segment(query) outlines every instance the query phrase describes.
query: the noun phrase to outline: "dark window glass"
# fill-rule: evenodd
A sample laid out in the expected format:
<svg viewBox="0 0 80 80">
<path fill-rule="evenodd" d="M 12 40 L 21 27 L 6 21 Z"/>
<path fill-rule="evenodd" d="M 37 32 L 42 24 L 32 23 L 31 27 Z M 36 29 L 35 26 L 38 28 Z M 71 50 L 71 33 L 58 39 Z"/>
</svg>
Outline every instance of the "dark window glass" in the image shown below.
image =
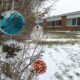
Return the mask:
<svg viewBox="0 0 80 80">
<path fill-rule="evenodd" d="M 52 26 L 52 21 L 50 21 L 50 26 Z"/>
<path fill-rule="evenodd" d="M 61 20 L 57 21 L 59 22 L 59 27 L 61 24 Z"/>
<path fill-rule="evenodd" d="M 76 25 L 76 18 L 73 18 L 72 21 L 72 25 Z"/>
<path fill-rule="evenodd" d="M 57 20 L 59 21 L 55 21 L 55 26 L 60 26 L 61 24 L 61 20 Z"/>
<path fill-rule="evenodd" d="M 57 26 L 57 21 L 54 21 L 54 26 Z"/>
<path fill-rule="evenodd" d="M 43 25 L 42 21 L 41 23 L 39 23 L 40 26 L 44 26 Z"/>
<path fill-rule="evenodd" d="M 47 22 L 48 27 L 49 26 L 49 22 Z"/>
<path fill-rule="evenodd" d="M 68 19 L 67 21 L 67 25 L 70 26 L 72 26 L 72 19 Z"/>
<path fill-rule="evenodd" d="M 60 26 L 61 24 L 61 20 L 57 20 L 59 21 L 48 21 L 47 24 L 49 26 Z"/>
<path fill-rule="evenodd" d="M 52 21 L 52 26 L 56 25 L 54 23 L 56 22 Z"/>
<path fill-rule="evenodd" d="M 48 26 L 52 26 L 52 21 L 49 21 L 47 22 Z"/>
<path fill-rule="evenodd" d="M 80 25 L 80 17 L 78 18 L 77 19 L 77 25 Z"/>
</svg>

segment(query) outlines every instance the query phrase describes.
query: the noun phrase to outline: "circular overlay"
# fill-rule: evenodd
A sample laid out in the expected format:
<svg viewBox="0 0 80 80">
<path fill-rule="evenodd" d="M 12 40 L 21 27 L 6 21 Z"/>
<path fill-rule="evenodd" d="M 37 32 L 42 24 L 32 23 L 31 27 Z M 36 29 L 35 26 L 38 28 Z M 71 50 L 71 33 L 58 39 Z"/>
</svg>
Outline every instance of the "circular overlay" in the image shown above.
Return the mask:
<svg viewBox="0 0 80 80">
<path fill-rule="evenodd" d="M 24 18 L 19 12 L 15 11 L 8 11 L 6 12 L 0 16 L 0 26 L 1 30 L 4 34 L 11 35 L 15 35 L 21 33 L 24 27 L 25 22 Z"/>
<path fill-rule="evenodd" d="M 46 68 L 46 63 L 44 61 L 40 60 L 36 60 L 33 65 L 34 71 L 38 74 L 44 74 L 46 72 L 47 66 Z"/>
</svg>

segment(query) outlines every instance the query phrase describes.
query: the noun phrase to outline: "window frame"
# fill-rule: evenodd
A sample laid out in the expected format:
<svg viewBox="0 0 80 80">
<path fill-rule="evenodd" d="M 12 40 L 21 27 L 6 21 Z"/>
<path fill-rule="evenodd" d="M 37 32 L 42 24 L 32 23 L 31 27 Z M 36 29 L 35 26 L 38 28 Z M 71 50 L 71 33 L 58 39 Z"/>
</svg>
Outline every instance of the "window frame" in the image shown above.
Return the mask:
<svg viewBox="0 0 80 80">
<path fill-rule="evenodd" d="M 80 17 L 77 17 L 77 26 L 79 26 L 80 26 L 80 24 L 78 25 L 78 18 L 80 18 Z"/>
<path fill-rule="evenodd" d="M 77 26 L 77 18 L 71 18 L 67 19 L 67 26 L 71 26 L 69 27 L 73 26 Z M 73 24 L 73 19 L 76 19 L 76 24 Z M 70 23 L 68 22 L 71 21 Z"/>
</svg>

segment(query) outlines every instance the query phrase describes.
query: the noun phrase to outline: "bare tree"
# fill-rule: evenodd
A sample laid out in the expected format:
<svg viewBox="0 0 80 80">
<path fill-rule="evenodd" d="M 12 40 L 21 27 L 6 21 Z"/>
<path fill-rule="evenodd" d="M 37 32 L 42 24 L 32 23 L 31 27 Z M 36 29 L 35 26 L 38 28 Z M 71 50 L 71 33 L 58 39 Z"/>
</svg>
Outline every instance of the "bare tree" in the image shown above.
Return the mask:
<svg viewBox="0 0 80 80">
<path fill-rule="evenodd" d="M 31 54 L 30 49 L 31 51 L 30 47 L 30 43 L 32 42 L 28 43 L 26 42 L 28 41 L 24 41 L 22 44 L 23 46 L 21 55 L 22 54 L 21 58 L 17 61 L 16 62 L 16 59 L 14 64 L 10 63 L 7 63 L 3 61 L 1 61 L 0 68 L 1 68 L 0 71 L 1 69 L 0 74 L 0 79 L 2 79 L 2 74 L 4 74 L 3 78 L 6 80 L 10 80 L 8 79 L 13 80 L 34 80 L 33 78 L 38 76 L 35 72 L 32 67 L 33 67 L 33 64 L 35 60 L 41 58 L 42 56 L 42 52 L 43 46 L 39 48 L 39 41 L 36 42 L 34 48 L 33 52 Z M 30 29 L 30 28 L 34 26 L 35 22 L 36 19 L 43 16 L 48 13 L 51 8 L 53 5 L 57 0 L 5 0 L 0 0 L 0 13 L 2 13 L 9 10 L 13 9 L 13 1 L 14 1 L 14 10 L 16 10 L 20 12 L 24 15 L 27 25 L 25 23 L 26 28 L 28 28 L 28 33 Z M 16 48 L 18 48 L 17 46 L 15 49 L 16 44 L 15 46 L 10 46 L 12 50 L 13 48 L 14 50 L 14 52 L 16 52 Z M 44 4 L 46 3 L 48 2 L 50 2 L 48 3 L 52 2 L 52 4 L 46 5 Z M 39 51 L 36 53 L 37 48 Z M 25 30 L 24 34 L 26 32 Z M 21 35 L 24 36 L 24 35 L 25 34 Z"/>
<path fill-rule="evenodd" d="M 4 11 L 11 10 L 13 6 L 12 6 L 13 1 L 15 1 L 15 4 L 14 4 L 14 10 L 16 10 L 20 12 L 25 16 L 26 21 L 28 21 L 28 18 L 31 21 L 32 20 L 33 23 L 35 21 L 36 18 L 44 16 L 46 14 L 50 11 L 51 8 L 56 3 L 57 0 L 0 0 L 0 12 L 4 12 Z M 48 3 L 48 5 L 46 5 Z M 30 25 L 29 25 L 30 28 Z M 27 25 L 28 26 L 28 24 Z M 33 20 L 32 19 L 33 19 Z"/>
<path fill-rule="evenodd" d="M 19 40 L 24 39 L 26 39 L 26 35 L 29 36 L 31 31 L 32 31 L 33 27 L 35 24 L 36 19 L 40 18 L 41 17 L 45 16 L 45 14 L 47 14 L 52 8 L 52 6 L 59 0 L 4 0 L 0 0 L 0 13 L 2 13 L 6 11 L 8 11 L 14 8 L 15 9 L 13 10 L 17 10 L 18 11 L 24 15 L 26 23 L 25 26 L 23 33 L 18 37 L 18 36 L 15 37 Z M 14 1 L 14 7 L 13 6 L 13 1 Z M 49 3 L 48 4 L 48 5 L 45 4 Z"/>
</svg>

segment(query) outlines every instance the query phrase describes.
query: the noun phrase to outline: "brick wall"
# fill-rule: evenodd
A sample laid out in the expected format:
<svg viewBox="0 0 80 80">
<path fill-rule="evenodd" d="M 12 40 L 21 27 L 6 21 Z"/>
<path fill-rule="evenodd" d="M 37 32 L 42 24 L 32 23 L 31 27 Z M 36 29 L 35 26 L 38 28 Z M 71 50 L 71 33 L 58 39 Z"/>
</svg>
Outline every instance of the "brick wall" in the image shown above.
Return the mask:
<svg viewBox="0 0 80 80">
<path fill-rule="evenodd" d="M 57 30 L 61 30 L 65 31 L 66 30 L 75 31 L 80 30 L 80 26 L 67 26 L 67 17 L 66 16 L 62 16 L 61 19 L 61 26 L 59 27 L 55 27 L 57 26 L 49 28 L 47 24 L 47 21 L 45 19 L 44 24 L 44 29 L 50 30 L 54 30 L 52 31 Z"/>
<path fill-rule="evenodd" d="M 66 30 L 67 26 L 67 21 L 66 16 L 62 16 L 61 19 L 61 28 L 62 30 Z"/>
</svg>

